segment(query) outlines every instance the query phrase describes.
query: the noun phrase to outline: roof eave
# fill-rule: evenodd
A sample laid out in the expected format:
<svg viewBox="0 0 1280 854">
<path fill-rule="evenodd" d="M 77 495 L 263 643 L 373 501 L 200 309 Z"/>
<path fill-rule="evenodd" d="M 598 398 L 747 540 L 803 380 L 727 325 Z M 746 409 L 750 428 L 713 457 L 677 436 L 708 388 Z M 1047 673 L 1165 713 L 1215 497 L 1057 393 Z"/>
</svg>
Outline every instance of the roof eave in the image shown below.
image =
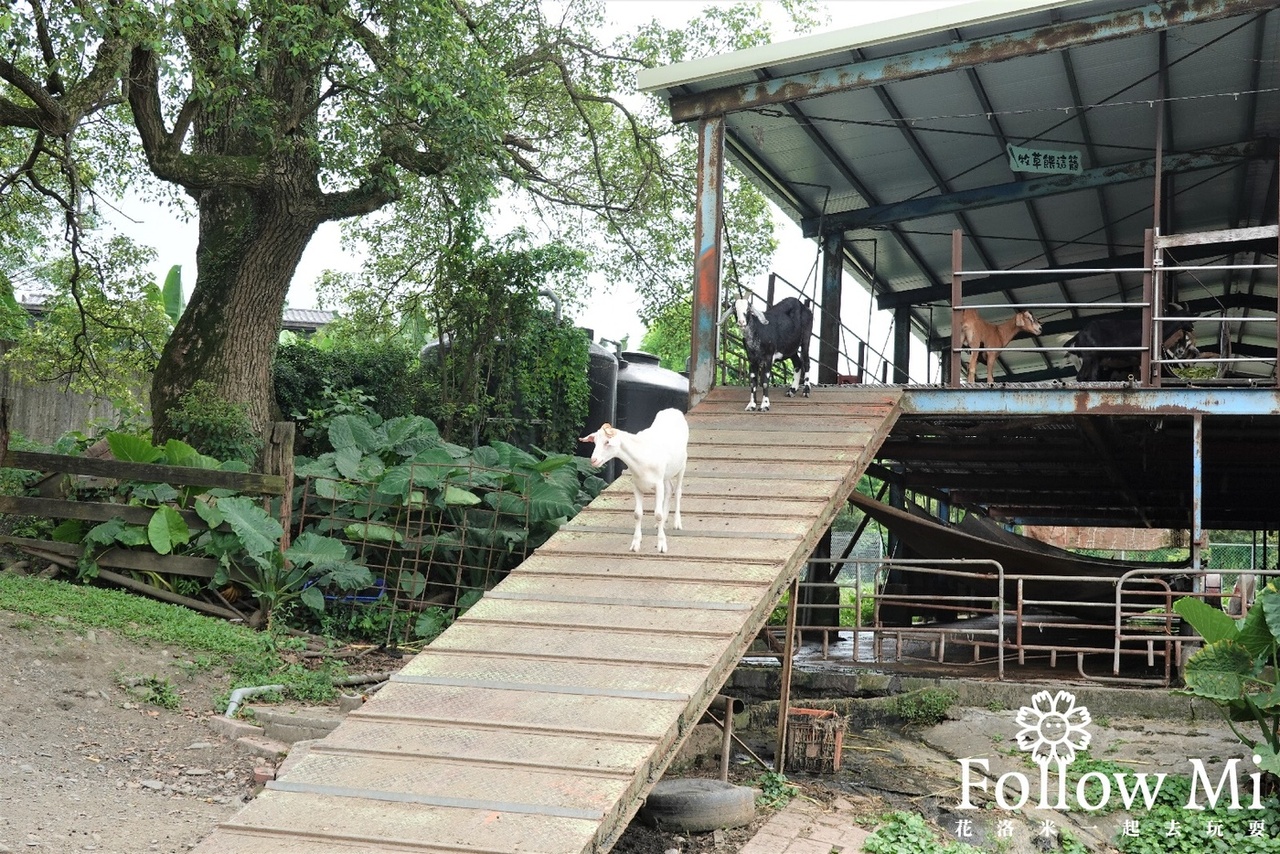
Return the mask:
<svg viewBox="0 0 1280 854">
<path fill-rule="evenodd" d="M 974 0 L 959 5 L 792 39 L 719 55 L 639 71 L 637 80 L 640 91 L 669 96 L 673 89 L 767 67 L 850 51 L 854 49 L 946 30 L 959 26 L 968 26 L 1044 9 L 1074 5 L 1088 0 Z"/>
</svg>

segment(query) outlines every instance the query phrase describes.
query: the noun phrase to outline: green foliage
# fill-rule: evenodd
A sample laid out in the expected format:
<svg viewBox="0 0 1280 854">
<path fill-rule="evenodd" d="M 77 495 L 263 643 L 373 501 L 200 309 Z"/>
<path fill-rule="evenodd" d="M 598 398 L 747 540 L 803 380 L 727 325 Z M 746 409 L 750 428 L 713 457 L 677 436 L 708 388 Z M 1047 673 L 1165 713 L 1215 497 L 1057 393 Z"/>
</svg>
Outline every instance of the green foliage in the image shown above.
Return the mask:
<svg viewBox="0 0 1280 854">
<path fill-rule="evenodd" d="M 604 484 L 582 459 L 563 454 L 529 453 L 502 441 L 470 449 L 445 441 L 433 421 L 416 415 L 383 420 L 376 415 L 345 414 L 329 420 L 327 434 L 330 450 L 313 459 L 299 458 L 296 474 L 309 480 L 305 496 L 299 491 L 296 516 L 317 520 L 316 527 L 341 538 L 355 563 L 388 568 L 380 580 L 386 589 L 398 590 L 402 599 L 421 601 L 423 608 L 414 625 L 417 636 L 430 639 L 446 627 L 453 614 L 428 605 L 437 582 L 456 585 L 461 576 L 476 598 L 487 583 L 494 581 L 545 540 L 598 493 Z M 439 575 L 397 568 L 439 565 Z M 314 587 L 327 587 L 334 578 L 321 575 Z M 451 604 L 460 612 L 470 604 L 465 597 Z"/>
<path fill-rule="evenodd" d="M 204 454 L 223 460 L 238 460 L 251 464 L 256 461 L 263 444 L 262 439 L 258 437 L 244 405 L 230 402 L 220 397 L 212 383 L 202 380 L 194 383 L 186 394 L 182 395 L 177 406 L 169 410 L 168 418 L 171 432 Z"/>
<path fill-rule="evenodd" d="M 947 712 L 957 701 L 958 697 L 954 691 L 943 689 L 925 688 L 895 696 L 894 711 L 907 725 L 930 726 L 936 724 L 945 719 Z"/>
<path fill-rule="evenodd" d="M 1280 836 L 1275 836 L 1275 830 L 1280 824 L 1280 803 L 1274 795 L 1262 799 L 1263 809 L 1231 809 L 1227 800 L 1214 807 L 1200 810 L 1187 810 L 1191 787 L 1191 779 L 1183 775 L 1171 775 L 1165 779 L 1150 811 L 1139 807 L 1129 814 L 1140 823 L 1138 836 L 1116 836 L 1116 846 L 1126 854 L 1203 854 L 1207 851 L 1222 852 L 1280 852 Z M 1258 835 L 1250 825 L 1254 822 L 1262 822 L 1265 835 Z M 1209 834 L 1210 823 L 1221 831 L 1221 837 Z"/>
<path fill-rule="evenodd" d="M 176 687 L 167 679 L 153 675 L 144 677 L 121 676 L 117 683 L 139 702 L 160 707 L 172 711 L 178 710 L 181 706 L 181 697 Z"/>
<path fill-rule="evenodd" d="M 154 368 L 171 327 L 159 289 L 145 270 L 155 253 L 122 237 L 83 246 L 85 263 L 77 267 L 64 257 L 46 261 L 7 257 L 0 243 L 0 281 L 5 281 L 4 268 L 12 263 L 29 280 L 33 277 L 47 294 L 42 315 L 28 327 L 25 321 L 20 329 L 8 325 L 13 342 L 2 359 L 15 376 L 34 383 L 57 383 L 70 390 L 110 401 L 126 421 L 142 421 L 147 410 L 146 377 Z"/>
<path fill-rule="evenodd" d="M 935 832 L 919 814 L 896 811 L 882 817 L 880 824 L 864 843 L 862 850 L 868 854 L 978 854 L 980 850 L 960 841 L 940 842 Z"/>
<path fill-rule="evenodd" d="M 1280 658 L 1280 594 L 1274 581 L 1259 592 L 1254 605 L 1244 619 L 1236 620 L 1194 598 L 1183 598 L 1174 603 L 1174 610 L 1204 638 L 1205 644 L 1188 659 L 1184 673 L 1185 693 L 1213 702 L 1220 709 L 1236 736 L 1262 759 L 1258 766 L 1273 779 L 1280 774 L 1280 680 L 1276 671 Z M 1249 731 L 1256 727 L 1256 736 L 1247 735 L 1237 724 Z"/>
<path fill-rule="evenodd" d="M 118 499 L 125 503 L 154 509 L 147 525 L 128 524 L 118 518 L 87 528 L 75 520 L 62 524 L 55 532 L 59 540 L 83 545 L 79 568 L 82 579 L 97 576 L 97 557 L 110 548 L 148 548 L 160 554 L 180 553 L 215 558 L 220 566 L 212 582 L 218 587 L 233 581 L 246 586 L 257 599 L 269 626 L 277 609 L 297 599 L 317 612 L 324 609 L 324 599 L 316 584 L 347 591 L 366 587 L 373 579 L 367 569 L 351 560 L 352 550 L 341 542 L 314 532 L 303 532 L 286 553 L 281 551 L 283 529 L 258 501 L 219 490 L 125 481 L 117 487 Z M 106 438 L 117 460 L 216 469 L 243 469 L 241 462 L 220 463 L 178 440 L 170 440 L 161 448 L 142 437 L 114 432 Z M 195 533 L 178 510 L 192 509 L 209 528 Z"/>
<path fill-rule="evenodd" d="M 657 313 L 648 324 L 641 342 L 641 350 L 659 356 L 661 367 L 677 371 L 686 371 L 691 352 L 690 334 L 692 311 L 692 297 L 665 307 Z"/>
<path fill-rule="evenodd" d="M 521 235 L 495 246 L 464 228 L 440 260 L 440 283 L 422 295 L 421 310 L 440 335 L 440 345 L 427 349 L 423 359 L 426 393 L 422 412 L 437 423 L 444 438 L 466 444 L 500 441 L 570 453 L 585 419 L 588 400 L 586 338 L 566 323 L 557 321 L 539 307 L 539 291 L 568 276 L 582 273 L 583 256 L 558 245 L 525 247 Z"/>
<path fill-rule="evenodd" d="M 776 810 L 783 807 L 799 794 L 799 788 L 790 782 L 785 775 L 777 772 L 769 771 L 761 774 L 754 782 L 755 787 L 759 789 L 760 793 L 756 799 L 757 805 L 768 809 Z"/>
<path fill-rule="evenodd" d="M 281 664 L 268 635 L 219 619 L 202 616 L 188 609 L 114 589 L 70 584 L 65 582 L 0 573 L 0 609 L 30 616 L 45 624 L 55 617 L 65 618 L 72 626 L 108 630 L 126 638 L 148 641 L 209 656 L 233 668 L 258 673 L 274 671 Z"/>
</svg>

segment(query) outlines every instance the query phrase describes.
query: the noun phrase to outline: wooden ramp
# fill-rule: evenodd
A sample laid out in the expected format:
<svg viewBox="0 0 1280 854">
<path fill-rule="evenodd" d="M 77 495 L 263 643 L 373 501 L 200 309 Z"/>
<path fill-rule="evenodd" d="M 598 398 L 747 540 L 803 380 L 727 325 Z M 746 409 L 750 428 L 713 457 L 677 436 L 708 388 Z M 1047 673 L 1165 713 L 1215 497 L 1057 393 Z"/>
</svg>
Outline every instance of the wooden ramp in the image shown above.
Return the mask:
<svg viewBox="0 0 1280 854">
<path fill-rule="evenodd" d="M 195 850 L 200 854 L 312 854 L 319 852 L 466 852 L 569 854 L 609 851 L 736 664 L 854 487 L 899 414 L 899 390 L 847 388 L 816 389 L 809 400 L 778 398 L 771 413 L 744 413 L 745 389 L 719 388 L 690 413 L 691 441 L 683 504 L 684 531 L 669 533 L 670 553 L 658 555 L 649 499 L 642 553 L 630 554 L 633 498 L 627 476 L 616 482 L 403 669 L 375 696 Z"/>
</svg>

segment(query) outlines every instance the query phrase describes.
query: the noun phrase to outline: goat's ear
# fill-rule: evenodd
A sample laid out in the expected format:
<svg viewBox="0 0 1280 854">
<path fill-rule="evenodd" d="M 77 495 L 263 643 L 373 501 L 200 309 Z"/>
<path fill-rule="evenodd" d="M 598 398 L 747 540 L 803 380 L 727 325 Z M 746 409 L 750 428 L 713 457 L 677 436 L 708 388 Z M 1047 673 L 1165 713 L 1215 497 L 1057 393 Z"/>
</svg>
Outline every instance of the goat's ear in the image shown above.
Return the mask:
<svg viewBox="0 0 1280 854">
<path fill-rule="evenodd" d="M 578 439 L 579 442 L 590 443 L 594 444 L 597 439 L 597 433 L 592 433 Z"/>
<path fill-rule="evenodd" d="M 606 422 L 600 430 L 604 435 L 606 439 L 612 438 L 616 436 L 619 431 Z"/>
</svg>

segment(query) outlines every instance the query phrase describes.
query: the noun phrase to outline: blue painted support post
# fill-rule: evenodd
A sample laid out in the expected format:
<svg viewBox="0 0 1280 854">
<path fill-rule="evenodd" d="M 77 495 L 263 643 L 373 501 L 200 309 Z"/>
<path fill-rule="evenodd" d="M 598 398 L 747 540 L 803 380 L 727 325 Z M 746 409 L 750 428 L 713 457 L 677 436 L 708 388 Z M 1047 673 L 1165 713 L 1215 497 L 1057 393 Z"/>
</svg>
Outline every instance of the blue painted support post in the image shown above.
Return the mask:
<svg viewBox="0 0 1280 854">
<path fill-rule="evenodd" d="M 1202 561 L 1201 550 L 1206 545 L 1202 525 L 1203 461 L 1203 415 L 1197 412 L 1193 415 L 1192 508 L 1191 533 L 1191 549 L 1192 571 L 1197 572 L 1201 569 Z M 1197 579 L 1197 585 L 1202 585 L 1204 581 Z"/>
<path fill-rule="evenodd" d="M 819 384 L 834 385 L 838 383 L 838 365 L 841 319 L 842 273 L 842 235 L 833 233 L 826 236 L 823 242 L 823 257 L 821 311 L 819 329 L 819 360 L 817 380 Z"/>
<path fill-rule="evenodd" d="M 725 122 L 722 116 L 699 120 L 698 127 L 697 205 L 695 223 L 696 262 L 692 306 L 691 345 L 691 360 L 689 380 L 689 408 L 695 406 L 710 390 L 714 382 L 721 274 L 721 246 L 723 227 L 723 175 Z"/>
<path fill-rule="evenodd" d="M 952 266 L 951 289 L 951 348 L 948 361 L 949 366 L 947 386 L 953 388 L 958 388 L 961 384 L 960 340 L 960 315 L 957 309 L 962 306 L 962 279 L 959 274 L 963 270 L 962 233 L 958 228 L 952 231 L 952 247 L 951 258 Z M 970 350 L 970 359 L 976 358 L 977 354 Z"/>
<path fill-rule="evenodd" d="M 1153 316 L 1163 316 L 1163 276 L 1156 276 L 1156 255 L 1154 247 L 1154 230 L 1146 229 L 1144 233 L 1144 266 L 1146 271 L 1143 275 L 1143 319 L 1141 328 L 1143 349 L 1140 356 L 1139 375 L 1141 382 L 1156 387 L 1160 387 L 1159 364 L 1153 376 L 1152 367 L 1152 353 L 1156 342 L 1153 333 Z"/>
</svg>

